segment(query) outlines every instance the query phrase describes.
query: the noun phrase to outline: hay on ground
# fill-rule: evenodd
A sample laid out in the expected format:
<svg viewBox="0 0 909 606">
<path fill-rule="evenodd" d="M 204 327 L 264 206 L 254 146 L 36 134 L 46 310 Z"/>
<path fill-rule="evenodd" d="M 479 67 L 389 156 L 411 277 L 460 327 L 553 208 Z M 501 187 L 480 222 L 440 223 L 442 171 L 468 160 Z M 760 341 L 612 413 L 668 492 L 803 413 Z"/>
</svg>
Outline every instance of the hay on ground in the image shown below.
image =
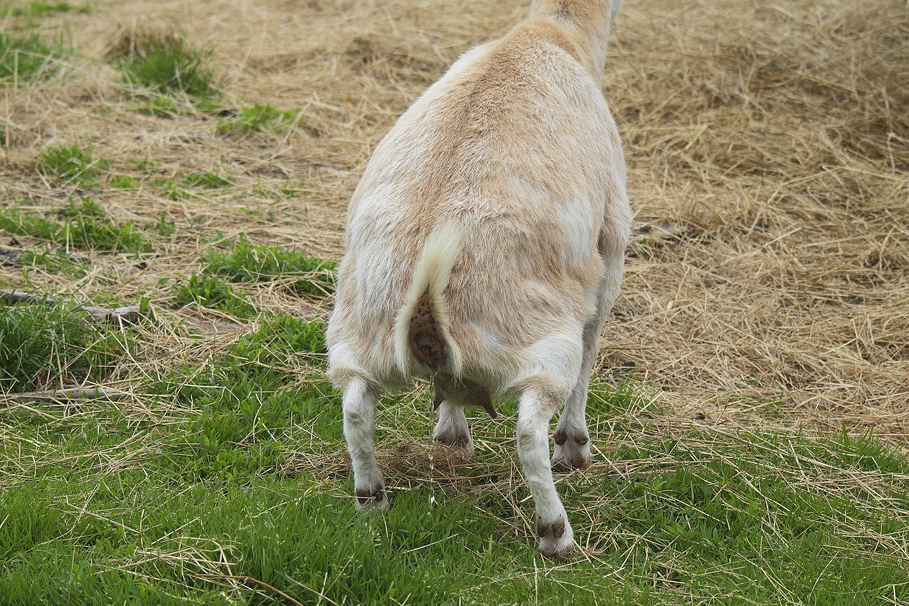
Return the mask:
<svg viewBox="0 0 909 606">
<path fill-rule="evenodd" d="M 631 366 L 674 416 L 705 415 L 714 423 L 741 416 L 824 429 L 869 430 L 905 447 L 909 433 L 909 83 L 909 11 L 903 2 L 871 0 L 864 2 L 785 0 L 769 5 L 741 0 L 695 1 L 645 0 L 625 4 L 615 27 L 604 86 L 625 141 L 636 220 L 670 228 L 668 237 L 639 233 L 631 247 L 622 295 L 602 337 L 600 373 Z M 86 13 L 62 13 L 44 19 L 44 28 L 65 27 L 80 54 L 64 58 L 57 74 L 45 81 L 7 85 L 0 99 L 0 119 L 7 126 L 0 152 L 0 206 L 22 200 L 33 211 L 54 214 L 72 197 L 87 196 L 102 204 L 114 219 L 149 227 L 162 219 L 183 228 L 143 261 L 87 251 L 92 270 L 82 279 L 32 271 L 32 288 L 90 299 L 115 293 L 122 302 L 150 296 L 154 307 L 175 323 L 197 312 L 169 309 L 165 278 L 198 270 L 199 251 L 213 245 L 211 234 L 300 248 L 333 259 L 342 255 L 344 207 L 373 148 L 401 112 L 463 51 L 479 40 L 501 34 L 526 13 L 528 1 L 430 0 L 195 3 L 147 0 L 101 4 Z M 137 112 L 156 93 L 132 89 L 103 58 L 124 34 L 139 27 L 174 32 L 213 52 L 209 61 L 226 79 L 227 111 L 258 103 L 302 110 L 303 118 L 289 131 L 237 137 L 217 134 L 217 119 L 183 98 L 170 118 Z M 142 183 L 205 170 L 230 176 L 231 185 L 174 199 L 158 186 L 126 190 L 61 185 L 35 172 L 35 159 L 42 148 L 76 141 L 90 144 L 94 155 L 110 160 L 110 172 L 134 177 Z M 331 301 L 303 299 L 276 288 L 250 286 L 247 291 L 264 310 L 305 315 L 327 311 Z M 163 351 L 184 362 L 189 346 L 173 330 L 137 364 L 160 364 Z M 20 288 L 21 267 L 0 265 L 0 281 Z M 154 161 L 153 177 L 135 161 Z M 20 236 L 18 248 L 41 243 Z"/>
</svg>

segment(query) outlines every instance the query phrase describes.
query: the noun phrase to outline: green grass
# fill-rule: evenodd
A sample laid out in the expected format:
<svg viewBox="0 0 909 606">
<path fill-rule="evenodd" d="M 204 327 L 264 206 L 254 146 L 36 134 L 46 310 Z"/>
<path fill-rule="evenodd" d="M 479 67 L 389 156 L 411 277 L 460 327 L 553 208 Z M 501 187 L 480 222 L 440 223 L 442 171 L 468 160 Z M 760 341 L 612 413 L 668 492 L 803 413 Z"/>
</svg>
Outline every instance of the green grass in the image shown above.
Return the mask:
<svg viewBox="0 0 909 606">
<path fill-rule="evenodd" d="M 180 201 L 186 199 L 190 194 L 181 184 L 176 178 L 160 178 L 153 181 L 153 185 L 163 190 L 163 191 L 168 198 L 175 201 Z"/>
<path fill-rule="evenodd" d="M 291 250 L 278 246 L 253 245 L 244 240 L 239 243 L 229 252 L 210 250 L 203 254 L 204 271 L 210 274 L 222 276 L 233 282 L 253 282 L 286 279 L 293 291 L 320 295 L 333 292 L 337 267 L 336 262 L 308 255 L 302 251 Z"/>
<path fill-rule="evenodd" d="M 77 248 L 133 253 L 147 252 L 151 249 L 150 244 L 130 221 L 124 225 L 116 225 L 107 217 L 100 205 L 90 200 L 84 200 L 78 206 L 73 200 L 60 214 L 63 221 L 45 218 L 34 213 L 27 213 L 16 206 L 12 206 L 0 212 L 0 228 L 14 234 L 26 235 Z"/>
<path fill-rule="evenodd" d="M 96 184 L 102 171 L 106 170 L 109 162 L 102 158 L 96 159 L 92 157 L 91 149 L 82 149 L 78 143 L 68 145 L 52 146 L 44 149 L 40 154 L 36 169 L 42 174 L 55 177 L 59 180 L 83 187 L 91 187 Z"/>
<path fill-rule="evenodd" d="M 172 118 L 175 116 L 180 115 L 181 111 L 177 103 L 169 97 L 164 96 L 160 96 L 149 100 L 145 100 L 141 102 L 137 110 L 140 113 L 154 116 L 162 118 Z"/>
<path fill-rule="evenodd" d="M 181 180 L 189 187 L 194 187 L 206 189 L 216 189 L 226 187 L 234 184 L 230 179 L 211 172 L 191 172 L 183 175 Z"/>
<path fill-rule="evenodd" d="M 168 221 L 164 215 L 161 215 L 156 218 L 154 229 L 160 236 L 167 237 L 174 235 L 177 231 L 177 227 L 173 221 Z"/>
<path fill-rule="evenodd" d="M 37 34 L 21 35 L 0 31 L 0 85 L 5 85 L 14 80 L 21 81 L 46 78 L 56 73 L 56 60 L 66 54 L 60 44 L 46 44 Z"/>
<path fill-rule="evenodd" d="M 160 162 L 152 160 L 148 158 L 145 158 L 140 160 L 133 159 L 131 161 L 138 169 L 150 174 L 155 174 L 161 171 L 162 167 Z"/>
<path fill-rule="evenodd" d="M 45 0 L 27 0 L 25 1 L 8 1 L 0 2 L 0 16 L 35 18 L 39 18 L 44 17 L 50 14 L 78 10 L 83 10 L 64 0 L 49 1 Z"/>
<path fill-rule="evenodd" d="M 76 259 L 71 255 L 62 251 L 52 251 L 46 249 L 42 250 L 25 250 L 15 259 L 19 265 L 26 268 L 37 268 L 47 273 L 62 274 L 75 278 L 82 278 L 87 274 L 88 268 L 86 264 Z"/>
<path fill-rule="evenodd" d="M 191 172 L 173 177 L 153 179 L 152 184 L 163 190 L 166 196 L 171 199 L 177 201 L 183 200 L 193 195 L 192 190 L 212 190 L 227 187 L 233 184 L 230 179 L 211 172 Z"/>
<path fill-rule="evenodd" d="M 5 604 L 159 604 L 397 604 L 451 603 L 474 604 L 897 604 L 909 599 L 906 545 L 909 538 L 909 463 L 870 436 L 821 439 L 789 433 L 662 425 L 631 380 L 616 389 L 596 382 L 589 403 L 595 445 L 615 449 L 587 472 L 558 476 L 560 489 L 582 551 L 569 565 L 542 562 L 534 550 L 533 507 L 520 475 L 513 446 L 514 401 L 499 402 L 499 420 L 469 414 L 478 448 L 472 461 L 449 469 L 441 452 L 425 448 L 435 418 L 426 412 L 428 395 L 386 397 L 379 410 L 377 441 L 394 507 L 382 517 L 355 514 L 341 427 L 340 402 L 322 375 L 323 325 L 280 316 L 269 320 L 198 365 L 175 369 L 147 383 L 140 410 L 99 402 L 83 412 L 6 410 L 0 432 L 6 490 L 0 493 L 0 603 Z"/>
<path fill-rule="evenodd" d="M 232 315 L 238 318 L 249 318 L 257 315 L 257 310 L 244 293 L 235 291 L 232 286 L 216 277 L 193 274 L 187 279 L 183 279 L 177 283 L 174 298 L 174 306 L 197 305 L 201 307 L 218 310 Z"/>
<path fill-rule="evenodd" d="M 140 186 L 138 180 L 130 176 L 117 174 L 115 175 L 111 175 L 110 180 L 110 184 L 112 188 L 119 189 L 132 190 L 139 189 Z"/>
<path fill-rule="evenodd" d="M 219 84 L 216 74 L 208 65 L 210 51 L 194 47 L 182 37 L 174 33 L 163 34 L 139 30 L 123 40 L 113 54 L 120 66 L 128 82 L 148 88 L 161 94 L 183 93 L 198 100 L 211 97 L 217 92 Z M 165 111 L 171 107 L 164 107 L 165 102 L 160 102 L 151 109 Z"/>
<path fill-rule="evenodd" d="M 189 479 L 215 478 L 229 483 L 235 481 L 245 482 L 252 476 L 275 471 L 286 447 L 273 437 L 285 433 L 289 422 L 304 421 L 321 435 L 341 436 L 341 418 L 337 400 L 324 376 L 313 375 L 301 385 L 287 384 L 296 360 L 318 359 L 325 352 L 324 323 L 304 321 L 288 316 L 267 319 L 260 327 L 231 346 L 221 357 L 201 367 L 177 369 L 151 384 L 150 392 L 182 407 L 199 411 L 198 416 L 186 425 L 187 433 L 171 443 L 169 467 Z"/>
<path fill-rule="evenodd" d="M 141 408 L 100 401 L 78 407 L 10 407 L 0 410 L 0 464 L 5 490 L 0 493 L 0 604 L 99 604 L 123 601 L 137 604 L 422 603 L 505 604 L 596 604 L 897 604 L 909 599 L 909 461 L 868 435 L 815 438 L 794 433 L 724 429 L 664 422 L 632 377 L 615 386 L 594 380 L 588 406 L 599 461 L 587 472 L 558 476 L 559 489 L 573 523 L 580 552 L 570 564 L 554 565 L 536 555 L 532 506 L 514 450 L 515 400 L 498 401 L 499 420 L 469 412 L 477 450 L 472 460 L 453 466 L 444 452 L 427 447 L 434 419 L 425 390 L 383 397 L 377 420 L 377 443 L 394 507 L 384 516 L 358 516 L 353 509 L 339 395 L 324 376 L 325 323 L 281 316 L 266 318 L 246 333 L 210 351 L 200 362 L 159 372 L 133 384 Z M 23 369 L 22 376 L 52 376 L 57 365 L 75 368 L 75 362 L 53 362 L 45 370 Z M 73 342 L 77 323 L 53 334 L 53 343 Z M 51 308 L 24 306 L 9 311 L 50 314 Z M 76 350 L 104 340 L 98 335 L 83 340 Z M 22 332 L 31 335 L 49 331 L 29 325 Z"/>
<path fill-rule="evenodd" d="M 240 135 L 258 132 L 277 132 L 291 128 L 300 110 L 280 110 L 268 104 L 256 104 L 250 107 L 243 108 L 238 116 L 219 120 L 217 126 L 217 132 L 230 135 Z"/>
<path fill-rule="evenodd" d="M 66 386 L 78 386 L 86 380 L 100 381 L 109 370 L 112 363 L 128 349 L 126 335 L 106 330 L 88 321 L 79 307 L 68 303 L 52 306 L 37 304 L 8 305 L 0 298 L 0 393 L 18 392 Z"/>
</svg>

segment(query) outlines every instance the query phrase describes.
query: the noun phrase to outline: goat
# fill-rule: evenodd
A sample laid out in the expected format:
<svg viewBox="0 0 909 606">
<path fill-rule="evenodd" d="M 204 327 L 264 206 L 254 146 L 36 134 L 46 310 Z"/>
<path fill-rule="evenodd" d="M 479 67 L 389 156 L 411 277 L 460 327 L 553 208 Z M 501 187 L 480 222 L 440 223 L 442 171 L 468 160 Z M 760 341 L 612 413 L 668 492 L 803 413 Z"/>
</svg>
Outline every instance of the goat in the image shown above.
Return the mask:
<svg viewBox="0 0 909 606">
<path fill-rule="evenodd" d="M 473 449 L 464 407 L 479 404 L 495 416 L 490 394 L 518 396 L 517 451 L 535 504 L 540 553 L 564 561 L 574 550 L 573 532 L 553 482 L 552 468 L 588 468 L 591 455 L 585 409 L 590 374 L 595 361 L 601 328 L 619 293 L 631 221 L 621 140 L 601 88 L 609 31 L 622 0 L 534 0 L 529 17 L 503 37 L 468 50 L 401 117 L 376 148 L 349 203 L 346 231 L 347 251 L 340 266 L 334 310 L 328 323 L 329 377 L 343 393 L 344 432 L 351 456 L 358 510 L 381 511 L 389 504 L 373 446 L 375 410 L 380 389 L 399 389 L 414 377 L 433 377 L 438 420 L 432 437 L 443 444 Z M 553 456 L 549 458 L 548 423 L 561 405 Z"/>
</svg>

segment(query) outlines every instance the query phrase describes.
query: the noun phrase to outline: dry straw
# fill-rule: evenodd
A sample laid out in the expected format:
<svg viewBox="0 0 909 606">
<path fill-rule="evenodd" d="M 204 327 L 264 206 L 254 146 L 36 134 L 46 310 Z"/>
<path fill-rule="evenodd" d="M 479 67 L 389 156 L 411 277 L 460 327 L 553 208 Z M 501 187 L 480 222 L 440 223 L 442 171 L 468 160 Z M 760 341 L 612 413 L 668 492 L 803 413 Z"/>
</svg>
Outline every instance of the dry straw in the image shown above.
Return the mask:
<svg viewBox="0 0 909 606">
<path fill-rule="evenodd" d="M 602 340 L 600 373 L 631 365 L 672 416 L 688 419 L 704 414 L 712 423 L 735 422 L 800 424 L 818 429 L 867 429 L 905 447 L 909 416 L 909 12 L 904 2 L 869 0 L 862 2 L 784 0 L 780 2 L 643 0 L 626 3 L 616 24 L 604 85 L 625 141 L 637 221 L 669 231 L 641 230 L 630 251 L 624 290 Z M 470 44 L 500 34 L 527 13 L 526 0 L 272 1 L 252 3 L 151 1 L 106 3 L 85 14 L 59 14 L 43 23 L 68 27 L 80 55 L 62 60 L 63 69 L 48 81 L 5 88 L 0 106 L 12 143 L 0 149 L 0 205 L 27 198 L 33 210 L 52 213 L 71 196 L 90 195 L 118 220 L 150 226 L 160 217 L 206 234 L 247 235 L 252 242 L 293 246 L 336 259 L 342 254 L 344 206 L 372 149 L 402 111 Z M 179 114 L 167 120 L 134 111 L 153 94 L 129 88 L 103 57 L 123 32 L 140 28 L 177 32 L 213 52 L 211 62 L 226 78 L 227 103 L 233 110 L 259 102 L 302 111 L 304 118 L 289 132 L 233 138 L 216 134 L 217 119 L 178 99 Z M 145 261 L 88 253 L 94 269 L 82 280 L 32 273 L 35 289 L 90 298 L 112 291 L 127 302 L 150 292 L 162 326 L 149 356 L 136 358 L 137 369 L 211 354 L 203 348 L 190 349 L 177 321 L 190 318 L 219 330 L 237 327 L 231 319 L 166 310 L 169 294 L 160 279 L 197 271 L 202 238 L 175 236 Z M 94 155 L 111 160 L 111 171 L 140 179 L 141 189 L 84 191 L 50 182 L 34 171 L 34 159 L 44 147 L 73 141 L 91 142 Z M 233 176 L 231 186 L 174 200 L 148 183 L 152 176 L 133 161 L 156 161 L 156 179 L 205 170 Z M 257 304 L 274 312 L 310 315 L 326 305 L 266 285 L 246 290 Z M 19 287 L 19 268 L 1 266 L 0 279 Z"/>
</svg>

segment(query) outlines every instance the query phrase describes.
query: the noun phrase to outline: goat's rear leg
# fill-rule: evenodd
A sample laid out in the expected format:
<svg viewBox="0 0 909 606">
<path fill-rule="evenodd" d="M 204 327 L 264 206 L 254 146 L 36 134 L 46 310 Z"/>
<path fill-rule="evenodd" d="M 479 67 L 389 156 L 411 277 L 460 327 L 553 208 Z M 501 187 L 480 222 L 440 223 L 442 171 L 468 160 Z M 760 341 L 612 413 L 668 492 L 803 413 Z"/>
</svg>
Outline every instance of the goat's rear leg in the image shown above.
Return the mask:
<svg viewBox="0 0 909 606">
<path fill-rule="evenodd" d="M 433 433 L 434 441 L 453 447 L 462 447 L 472 450 L 473 445 L 465 414 L 464 407 L 443 399 L 438 405 L 439 417 Z"/>
<path fill-rule="evenodd" d="M 464 410 L 465 406 L 481 406 L 494 415 L 489 394 L 480 386 L 464 381 L 456 385 L 449 384 L 437 379 L 434 407 L 439 410 L 439 418 L 434 430 L 433 437 L 435 441 L 449 446 L 462 447 L 472 450 L 473 446 Z"/>
<path fill-rule="evenodd" d="M 573 532 L 564 507 L 556 492 L 549 460 L 548 435 L 549 422 L 558 403 L 537 390 L 522 393 L 519 409 L 517 427 L 517 448 L 525 479 L 531 491 L 536 509 L 536 528 L 539 539 L 538 549 L 544 556 L 561 561 L 568 559 L 574 549 Z"/>
<path fill-rule="evenodd" d="M 589 433 L 586 421 L 586 403 L 591 370 L 596 357 L 599 332 L 601 324 L 592 320 L 584 330 L 584 350 L 580 372 L 574 387 L 566 402 L 557 424 L 554 436 L 555 445 L 551 462 L 552 469 L 559 471 L 568 471 L 572 469 L 587 469 L 591 464 L 591 453 Z"/>
<path fill-rule="evenodd" d="M 599 336 L 606 318 L 619 294 L 624 260 L 623 254 L 624 248 L 618 249 L 611 257 L 604 256 L 605 271 L 599 288 L 596 314 L 588 322 L 583 331 L 583 357 L 577 380 L 560 416 L 554 435 L 555 445 L 551 462 L 552 468 L 561 471 L 589 468 L 592 459 L 589 433 L 586 418 L 586 405 L 591 372 L 595 362 L 598 350 Z"/>
<path fill-rule="evenodd" d="M 344 432 L 351 458 L 357 502 L 356 506 L 359 511 L 380 511 L 385 509 L 388 504 L 383 478 L 377 464 L 373 442 L 375 413 L 377 402 L 377 394 L 365 381 L 358 379 L 351 379 L 343 389 Z"/>
</svg>

